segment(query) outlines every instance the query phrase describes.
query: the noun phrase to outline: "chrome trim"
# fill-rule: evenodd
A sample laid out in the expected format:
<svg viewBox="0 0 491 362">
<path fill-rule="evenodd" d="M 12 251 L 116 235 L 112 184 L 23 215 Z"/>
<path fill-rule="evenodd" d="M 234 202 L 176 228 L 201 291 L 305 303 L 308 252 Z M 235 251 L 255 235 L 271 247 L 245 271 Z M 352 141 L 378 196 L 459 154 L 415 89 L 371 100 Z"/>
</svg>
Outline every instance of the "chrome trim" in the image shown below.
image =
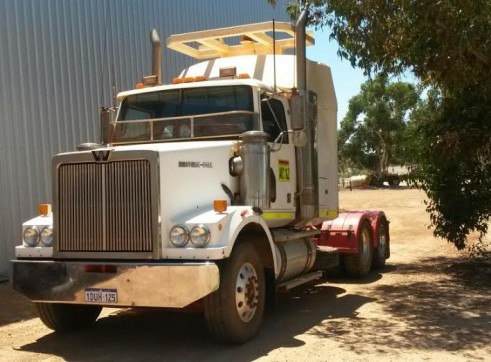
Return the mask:
<svg viewBox="0 0 491 362">
<path fill-rule="evenodd" d="M 33 225 L 25 228 L 23 232 L 23 240 L 24 244 L 30 247 L 35 247 L 39 245 L 40 241 L 40 231 L 38 227 Z M 27 230 L 32 230 L 35 234 L 35 242 L 36 243 L 32 244 L 27 241 L 26 240 L 26 231 L 29 231 Z"/>
<path fill-rule="evenodd" d="M 35 302 L 86 304 L 84 292 L 85 288 L 106 289 L 117 289 L 117 303 L 101 304 L 108 307 L 161 307 L 182 308 L 202 298 L 218 289 L 219 285 L 219 270 L 216 264 L 210 262 L 137 264 L 133 263 L 106 263 L 74 262 L 38 261 L 14 260 L 12 271 L 12 284 L 13 288 Z M 86 265 L 94 266 L 103 265 L 114 272 L 85 272 Z"/>
<path fill-rule="evenodd" d="M 159 259 L 161 254 L 160 236 L 158 230 L 160 195 L 159 157 L 157 152 L 145 150 L 131 151 L 122 151 L 112 150 L 110 160 L 103 163 L 95 161 L 91 152 L 69 153 L 58 155 L 53 158 L 53 178 L 54 258 L 104 258 L 111 259 L 120 258 Z M 62 230 L 65 225 L 80 232 L 83 240 L 73 241 L 77 236 Z M 81 187 L 80 195 L 71 192 L 61 195 L 64 189 L 76 188 Z M 108 202 L 111 202 L 118 207 L 108 217 Z M 67 166 L 65 179 L 60 181 L 60 170 Z M 70 203 L 63 209 L 59 203 L 63 197 Z M 119 190 L 111 189 L 109 183 L 112 175 L 112 185 L 119 186 Z M 134 234 L 129 239 L 126 234 L 129 229 Z M 84 183 L 79 180 L 81 175 L 87 178 Z M 61 187 L 60 182 L 65 182 L 65 187 Z M 83 210 L 76 209 L 77 203 Z M 141 183 L 144 179 L 146 186 Z M 146 222 L 147 228 L 142 227 Z M 143 170 L 139 165 L 144 165 Z"/>
<path fill-rule="evenodd" d="M 197 225 L 193 226 L 189 232 L 189 239 L 193 245 L 197 247 L 202 248 L 206 247 L 210 241 L 211 237 L 211 233 L 209 229 L 206 225 L 202 224 Z M 192 231 L 196 229 L 203 229 L 206 235 L 206 239 L 205 243 L 201 244 L 195 242 L 192 237 Z"/>
<path fill-rule="evenodd" d="M 40 241 L 43 245 L 47 247 L 51 247 L 53 244 L 53 227 L 51 226 L 46 226 L 42 228 L 40 234 Z M 46 243 L 45 239 L 47 238 L 45 236 L 43 240 L 43 232 L 46 230 L 50 232 L 49 238 L 50 236 L 51 240 L 51 243 Z"/>
<path fill-rule="evenodd" d="M 253 111 L 229 111 L 225 112 L 211 113 L 196 115 L 191 115 L 174 117 L 156 118 L 152 119 L 116 121 L 112 122 L 113 126 L 112 141 L 111 139 L 113 145 L 120 145 L 137 144 L 157 142 L 171 142 L 195 139 L 222 139 L 228 137 L 238 137 L 243 133 L 208 136 L 194 136 L 194 123 L 195 119 L 226 116 L 241 115 L 251 115 L 253 118 L 252 123 L 253 127 L 257 126 L 259 117 L 258 113 Z M 163 138 L 154 139 L 153 132 L 154 123 L 165 121 L 178 121 L 180 120 L 190 120 L 190 126 L 191 128 L 189 137 L 167 139 Z M 149 124 L 149 130 L 148 139 L 128 140 L 117 140 L 115 135 L 118 127 L 128 124 Z"/>
<path fill-rule="evenodd" d="M 172 226 L 169 231 L 168 238 L 169 236 L 169 241 L 176 247 L 183 247 L 189 242 L 190 232 L 186 225 L 182 224 L 179 224 Z M 173 230 L 177 228 L 180 228 L 185 232 L 186 236 L 186 240 L 181 244 L 176 243 L 172 240 L 172 236 L 171 235 Z"/>
</svg>

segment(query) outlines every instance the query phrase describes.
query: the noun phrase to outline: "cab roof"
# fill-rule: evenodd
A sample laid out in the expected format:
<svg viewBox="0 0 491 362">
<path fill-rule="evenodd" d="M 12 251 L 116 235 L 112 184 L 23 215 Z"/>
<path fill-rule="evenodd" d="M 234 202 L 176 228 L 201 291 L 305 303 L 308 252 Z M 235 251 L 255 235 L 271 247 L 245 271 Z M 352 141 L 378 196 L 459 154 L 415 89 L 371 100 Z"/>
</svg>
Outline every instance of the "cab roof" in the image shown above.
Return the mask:
<svg viewBox="0 0 491 362">
<path fill-rule="evenodd" d="M 117 98 L 119 101 L 126 97 L 132 95 L 156 92 L 161 91 L 177 89 L 183 89 L 205 87 L 234 86 L 239 85 L 245 85 L 249 86 L 263 89 L 267 91 L 273 92 L 273 89 L 271 87 L 260 81 L 255 79 L 222 79 L 218 80 L 209 80 L 175 84 L 164 85 L 154 86 L 137 89 L 129 90 L 118 93 Z"/>
</svg>

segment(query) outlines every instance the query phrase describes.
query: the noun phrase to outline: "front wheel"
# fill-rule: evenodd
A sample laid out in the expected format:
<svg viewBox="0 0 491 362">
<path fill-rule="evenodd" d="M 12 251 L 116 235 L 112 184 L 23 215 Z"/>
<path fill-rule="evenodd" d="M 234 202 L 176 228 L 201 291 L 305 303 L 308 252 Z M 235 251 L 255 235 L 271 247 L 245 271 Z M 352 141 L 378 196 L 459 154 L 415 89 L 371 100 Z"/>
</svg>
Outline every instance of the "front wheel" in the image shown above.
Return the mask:
<svg viewBox="0 0 491 362">
<path fill-rule="evenodd" d="M 49 328 L 58 332 L 71 331 L 87 327 L 95 322 L 101 311 L 102 307 L 94 305 L 55 304 L 49 303 L 36 303 L 36 305 L 40 319 Z"/>
<path fill-rule="evenodd" d="M 244 343 L 252 338 L 258 333 L 263 317 L 265 302 L 265 282 L 264 269 L 260 258 L 252 244 L 248 242 L 241 242 L 236 247 L 229 258 L 220 270 L 220 285 L 219 289 L 205 298 L 204 309 L 205 317 L 209 331 L 219 340 L 230 343 Z"/>
<path fill-rule="evenodd" d="M 363 220 L 359 225 L 358 236 L 358 252 L 355 254 L 344 254 L 343 257 L 344 266 L 346 271 L 349 276 L 358 278 L 366 276 L 369 272 L 371 267 L 373 254 L 372 243 L 372 238 L 373 238 L 371 226 L 367 220 Z"/>
</svg>

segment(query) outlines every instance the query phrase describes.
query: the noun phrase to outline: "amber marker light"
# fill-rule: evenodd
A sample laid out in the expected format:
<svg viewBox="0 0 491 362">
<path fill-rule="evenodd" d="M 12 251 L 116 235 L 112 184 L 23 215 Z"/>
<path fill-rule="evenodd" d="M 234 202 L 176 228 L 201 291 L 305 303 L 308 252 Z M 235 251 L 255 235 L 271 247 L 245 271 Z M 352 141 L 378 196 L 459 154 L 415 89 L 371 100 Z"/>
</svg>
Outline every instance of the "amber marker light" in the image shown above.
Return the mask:
<svg viewBox="0 0 491 362">
<path fill-rule="evenodd" d="M 45 216 L 47 216 L 51 214 L 51 204 L 39 204 L 38 210 L 40 215 Z"/>
<path fill-rule="evenodd" d="M 227 201 L 225 200 L 214 200 L 213 204 L 214 206 L 214 211 L 218 213 L 221 213 L 226 211 L 227 209 Z"/>
<path fill-rule="evenodd" d="M 144 84 L 142 83 L 137 83 L 135 87 L 137 89 L 143 89 L 144 88 Z"/>
</svg>

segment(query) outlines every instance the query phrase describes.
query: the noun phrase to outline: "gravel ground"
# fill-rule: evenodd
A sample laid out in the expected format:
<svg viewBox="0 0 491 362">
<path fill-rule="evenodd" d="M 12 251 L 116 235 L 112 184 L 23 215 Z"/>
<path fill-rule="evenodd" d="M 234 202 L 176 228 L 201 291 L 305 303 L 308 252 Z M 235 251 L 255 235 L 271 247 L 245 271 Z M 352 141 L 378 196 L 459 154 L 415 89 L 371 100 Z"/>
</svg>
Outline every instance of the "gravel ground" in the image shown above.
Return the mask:
<svg viewBox="0 0 491 362">
<path fill-rule="evenodd" d="M 341 191 L 340 196 L 341 207 L 347 209 L 383 209 L 390 219 L 392 256 L 385 270 L 373 273 L 363 280 L 354 280 L 334 278 L 320 281 L 298 288 L 280 297 L 277 308 L 267 313 L 260 335 L 244 346 L 226 346 L 215 343 L 208 335 L 202 317 L 194 314 L 179 314 L 153 309 L 137 310 L 105 309 L 94 328 L 69 334 L 54 334 L 37 319 L 32 304 L 14 291 L 6 283 L 0 284 L 0 361 L 85 361 L 152 361 L 198 360 L 215 361 L 297 361 L 301 360 L 320 361 L 332 360 L 357 361 L 399 360 L 406 361 L 448 361 L 491 360 L 491 268 L 490 255 L 480 260 L 472 260 L 442 240 L 436 240 L 428 229 L 429 217 L 424 213 L 423 194 L 415 189 L 392 189 Z"/>
</svg>

